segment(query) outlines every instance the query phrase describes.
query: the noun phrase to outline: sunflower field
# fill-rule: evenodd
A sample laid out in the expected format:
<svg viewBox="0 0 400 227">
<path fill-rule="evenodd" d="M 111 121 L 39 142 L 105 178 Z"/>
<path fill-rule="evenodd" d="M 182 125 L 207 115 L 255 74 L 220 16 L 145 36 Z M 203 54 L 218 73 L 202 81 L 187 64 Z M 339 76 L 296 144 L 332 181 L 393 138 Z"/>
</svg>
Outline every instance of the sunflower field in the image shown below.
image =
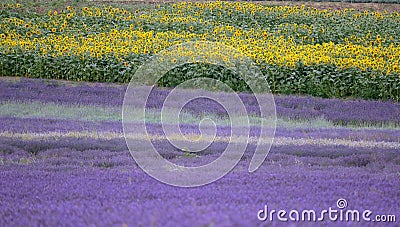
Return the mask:
<svg viewBox="0 0 400 227">
<path fill-rule="evenodd" d="M 235 48 L 249 57 L 259 66 L 273 93 L 288 94 L 305 94 L 322 97 L 359 97 L 367 99 L 390 99 L 398 101 L 400 97 L 400 12 L 383 12 L 361 11 L 352 9 L 336 10 L 322 10 L 311 7 L 299 6 L 272 6 L 249 2 L 216 2 L 185 2 L 132 7 L 127 9 L 104 5 L 87 7 L 74 7 L 68 6 L 61 10 L 50 10 L 44 13 L 27 13 L 22 4 L 2 4 L 0 10 L 0 76 L 21 76 L 35 78 L 62 79 L 81 81 L 112 82 L 127 83 L 140 65 L 154 55 L 171 46 L 188 42 L 204 41 L 217 42 Z M 192 64 L 169 72 L 169 80 L 160 81 L 161 85 L 174 86 L 188 79 L 189 75 L 203 75 L 228 80 L 235 79 L 235 90 L 246 90 L 232 72 L 207 64 Z"/>
</svg>

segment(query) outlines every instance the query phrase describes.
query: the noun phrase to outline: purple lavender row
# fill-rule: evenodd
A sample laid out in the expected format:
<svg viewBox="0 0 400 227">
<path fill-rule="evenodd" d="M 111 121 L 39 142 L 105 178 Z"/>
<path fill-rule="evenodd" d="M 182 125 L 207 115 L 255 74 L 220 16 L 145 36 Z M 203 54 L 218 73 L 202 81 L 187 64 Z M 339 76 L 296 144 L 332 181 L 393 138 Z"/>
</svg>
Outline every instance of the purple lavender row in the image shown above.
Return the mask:
<svg viewBox="0 0 400 227">
<path fill-rule="evenodd" d="M 105 171 L 100 169 L 84 168 L 78 169 L 74 166 L 62 166 L 69 171 L 51 172 L 41 170 L 44 166 L 21 170 L 18 166 L 2 174 L 2 182 L 13 182 L 15 187 L 6 186 L 1 188 L 1 198 L 3 206 L 0 212 L 0 226 L 122 226 L 126 224 L 130 226 L 256 226 L 270 222 L 263 223 L 257 220 L 257 212 L 266 205 L 271 209 L 285 209 L 289 211 L 293 209 L 314 209 L 318 211 L 331 207 L 338 210 L 335 204 L 338 196 L 347 198 L 352 209 L 368 209 L 378 213 L 392 213 L 399 209 L 399 204 L 395 202 L 395 190 L 399 183 L 398 178 L 388 177 L 388 182 L 382 183 L 382 175 L 376 174 L 369 176 L 359 169 L 350 171 L 339 168 L 331 168 L 309 174 L 309 168 L 300 167 L 295 170 L 288 167 L 281 168 L 277 167 L 270 168 L 269 171 L 280 173 L 267 176 L 256 174 L 252 175 L 234 173 L 215 184 L 191 190 L 175 189 L 155 181 L 143 173 L 124 173 L 116 171 Z M 324 221 L 320 225 L 343 226 L 343 222 L 334 222 Z M 360 222 L 365 226 L 374 226 L 370 223 Z M 277 222 L 275 217 L 273 223 L 282 224 Z M 226 193 L 232 191 L 239 193 Z"/>
<path fill-rule="evenodd" d="M 127 86 L 122 85 L 102 84 L 74 83 L 68 84 L 68 82 L 53 80 L 31 79 L 25 78 L 21 78 L 18 80 L 11 79 L 7 80 L 0 78 L 0 100 L 19 101 L 29 101 L 52 102 L 63 104 L 92 104 L 103 105 L 122 106 L 122 101 Z"/>
<path fill-rule="evenodd" d="M 400 181 L 398 175 L 400 160 L 394 151 L 365 151 L 352 156 L 355 151 L 348 148 L 331 148 L 340 154 L 336 156 L 328 150 L 323 150 L 310 146 L 302 150 L 297 147 L 274 148 L 261 168 L 254 173 L 247 173 L 247 160 L 243 161 L 228 175 L 212 184 L 197 188 L 187 189 L 172 187 L 159 182 L 148 176 L 136 166 L 127 150 L 115 151 L 105 147 L 101 150 L 90 148 L 83 150 L 76 149 L 72 145 L 79 141 L 69 141 L 69 146 L 62 141 L 59 147 L 42 150 L 34 156 L 28 152 L 20 150 L 9 154 L 2 153 L 3 163 L 0 167 L 0 179 L 3 183 L 0 189 L 0 226 L 81 226 L 85 225 L 106 226 L 112 225 L 119 226 L 126 224 L 130 226 L 202 226 L 206 225 L 227 226 L 256 226 L 270 222 L 261 223 L 257 218 L 257 212 L 266 205 L 274 210 L 311 209 L 318 211 L 330 208 L 337 209 L 336 201 L 340 198 L 346 198 L 349 206 L 345 209 L 371 210 L 375 214 L 396 214 L 400 207 L 398 188 Z M 320 223 L 339 226 L 350 222 L 330 222 L 326 220 Z M 362 221 L 360 224 L 372 226 L 377 223 L 366 223 Z M 272 224 L 282 225 L 275 218 Z M 309 224 L 309 222 L 295 222 L 294 224 Z M 315 153 L 307 155 L 307 150 Z M 96 146 L 96 141 L 90 141 L 93 145 Z"/>
<path fill-rule="evenodd" d="M 323 118 L 330 121 L 341 124 L 365 122 L 370 123 L 391 123 L 400 124 L 400 104 L 395 102 L 390 102 L 358 100 L 325 99 L 312 97 L 286 96 L 277 95 L 275 99 L 278 117 L 294 119 L 308 119 Z M 65 82 L 22 78 L 16 81 L 0 79 L 0 101 L 28 101 L 55 102 L 59 104 L 78 104 L 122 106 L 126 85 L 98 84 L 69 85 Z M 206 100 L 197 99 L 191 102 L 185 107 L 189 112 L 196 113 L 201 113 L 206 112 L 223 115 L 227 112 L 217 103 Z M 155 89 L 150 98 L 148 103 L 148 107 L 157 108 L 161 108 L 163 101 L 170 91 L 170 89 Z M 257 104 L 253 96 L 248 94 L 241 94 L 240 97 L 244 102 L 249 113 L 257 115 L 259 111 Z"/>
<path fill-rule="evenodd" d="M 0 117 L 2 124 L 0 127 L 0 132 L 27 133 L 25 132 L 35 133 L 58 132 L 66 132 L 75 131 L 79 132 L 83 131 L 106 132 L 117 132 L 122 134 L 122 123 L 113 121 L 94 122 L 71 120 L 50 119 L 30 118 Z M 338 128 L 327 129 L 321 128 L 310 129 L 298 128 L 291 129 L 281 128 L 277 128 L 274 136 L 281 137 L 304 138 L 333 138 L 355 140 L 387 141 L 392 142 L 400 142 L 400 130 L 393 130 L 387 129 L 383 130 L 373 129 L 360 129 Z M 183 133 L 199 133 L 199 129 L 197 125 L 187 124 L 181 124 L 180 127 Z M 159 124 L 149 124 L 147 126 L 147 131 L 152 134 L 159 135 L 163 135 L 162 126 Z M 217 126 L 217 136 L 230 136 L 230 130 L 229 126 Z M 250 131 L 250 136 L 258 136 L 259 132 L 258 128 L 252 127 Z"/>
<path fill-rule="evenodd" d="M 87 165 L 89 160 L 94 162 L 95 166 L 121 167 L 125 166 L 130 160 L 128 149 L 123 138 L 101 139 L 76 137 L 57 138 L 57 140 L 49 138 L 42 138 L 24 139 L 4 137 L 0 137 L 0 157 L 3 160 L 18 160 L 19 158 L 32 157 L 37 158 L 42 156 L 51 157 L 56 161 L 62 163 L 75 164 L 82 163 Z M 332 146 L 304 145 L 291 145 L 281 146 L 273 145 L 267 157 L 267 161 L 285 163 L 285 165 L 290 165 L 296 162 L 295 159 L 311 166 L 326 166 L 363 167 L 367 166 L 379 168 L 384 168 L 397 165 L 396 168 L 400 168 L 400 156 L 396 148 L 377 148 L 373 149 L 366 147 L 352 147 L 336 145 Z M 209 163 L 219 157 L 226 148 L 228 142 L 215 142 L 205 149 L 187 157 L 185 152 L 175 147 L 166 140 L 153 140 L 152 142 L 156 150 L 165 158 L 170 160 L 175 163 L 187 166 L 194 166 Z M 254 144 L 249 144 L 246 149 L 242 161 L 248 165 L 256 147 Z M 68 154 L 71 150 L 82 152 L 77 154 Z M 136 144 L 147 143 L 142 140 L 136 140 Z M 93 160 L 95 154 L 98 160 Z M 68 160 L 64 158 L 64 156 L 68 156 Z"/>
</svg>

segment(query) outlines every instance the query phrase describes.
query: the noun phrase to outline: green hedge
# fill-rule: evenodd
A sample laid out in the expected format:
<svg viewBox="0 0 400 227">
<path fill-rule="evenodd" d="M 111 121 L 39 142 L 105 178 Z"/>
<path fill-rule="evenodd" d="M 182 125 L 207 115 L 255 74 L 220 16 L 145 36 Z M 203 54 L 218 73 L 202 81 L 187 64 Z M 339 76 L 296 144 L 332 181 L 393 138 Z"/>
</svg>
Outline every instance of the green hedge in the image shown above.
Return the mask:
<svg viewBox="0 0 400 227">
<path fill-rule="evenodd" d="M 261 65 L 261 70 L 269 84 L 270 88 L 273 93 L 288 94 L 304 94 L 327 98 L 349 98 L 379 99 L 386 100 L 390 99 L 400 101 L 400 77 L 396 74 L 383 75 L 381 74 L 376 74 L 372 71 L 366 71 L 364 72 L 359 69 L 352 69 L 340 70 L 336 67 L 332 65 L 318 65 L 308 66 L 298 63 L 295 68 L 281 67 L 267 64 Z M 237 91 L 243 91 L 248 92 L 249 88 L 246 83 L 233 72 L 220 66 L 205 64 L 187 64 L 170 71 L 161 79 L 159 84 L 163 86 L 172 87 L 176 86 L 186 80 L 201 76 L 217 79 L 223 81 L 232 88 Z"/>
<path fill-rule="evenodd" d="M 304 94 L 321 97 L 329 98 L 333 97 L 342 98 L 350 97 L 354 98 L 392 100 L 400 101 L 400 76 L 394 73 L 386 75 L 378 72 L 364 71 L 354 68 L 340 70 L 332 65 L 314 65 L 306 66 L 298 62 L 295 68 L 283 67 L 261 63 L 260 68 L 273 93 L 288 94 Z M 130 55 L 125 59 L 131 64 L 127 67 L 116 58 L 110 57 L 104 59 L 72 57 L 45 58 L 39 57 L 34 53 L 30 54 L 25 53 L 18 58 L 18 54 L 8 55 L 0 53 L 0 76 L 24 76 L 32 78 L 60 79 L 80 81 L 128 83 L 139 66 L 147 60 L 150 56 L 140 55 Z M 234 90 L 248 92 L 250 87 L 233 72 L 221 66 L 206 64 L 187 64 L 169 71 L 159 82 L 159 86 L 173 87 L 189 79 L 197 77 L 205 77 L 218 79 L 226 83 Z"/>
</svg>

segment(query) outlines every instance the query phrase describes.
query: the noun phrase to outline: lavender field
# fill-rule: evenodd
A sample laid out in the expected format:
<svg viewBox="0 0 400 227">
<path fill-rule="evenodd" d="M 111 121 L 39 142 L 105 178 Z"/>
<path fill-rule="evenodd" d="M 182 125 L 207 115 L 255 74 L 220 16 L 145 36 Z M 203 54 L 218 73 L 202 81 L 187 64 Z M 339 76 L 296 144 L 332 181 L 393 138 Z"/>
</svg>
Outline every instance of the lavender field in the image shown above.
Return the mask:
<svg viewBox="0 0 400 227">
<path fill-rule="evenodd" d="M 400 4 L 393 0 L 375 0 L 386 4 L 329 3 L 317 1 L 180 1 L 18 0 L 4 0 L 0 5 L 0 226 L 163 226 L 375 226 L 379 225 L 400 226 Z"/>
<path fill-rule="evenodd" d="M 275 140 L 266 160 L 258 170 L 252 173 L 247 170 L 255 146 L 250 144 L 238 165 L 222 179 L 204 186 L 192 188 L 178 188 L 161 183 L 149 176 L 139 168 L 131 156 L 125 142 L 121 122 L 121 110 L 126 85 L 67 82 L 61 81 L 2 77 L 0 81 L 0 183 L 0 226 L 241 226 L 280 225 L 285 224 L 277 220 L 261 222 L 256 215 L 267 204 L 269 209 L 297 210 L 314 209 L 317 213 L 330 207 L 337 210 L 337 199 L 344 199 L 348 202 L 347 210 L 372 210 L 371 221 L 378 215 L 400 215 L 400 105 L 395 102 L 355 100 L 326 99 L 303 96 L 275 96 L 278 119 Z M 150 136 L 163 157 L 172 162 L 190 166 L 214 160 L 223 151 L 227 144 L 225 137 L 229 135 L 229 127 L 224 124 L 225 113 L 217 104 L 204 100 L 196 100 L 185 107 L 186 114 L 180 127 L 187 131 L 196 131 L 199 118 L 209 116 L 219 119 L 218 140 L 205 150 L 195 155 L 176 149 L 163 139 L 157 112 L 169 90 L 164 88 L 156 90 L 149 104 L 155 117 L 149 123 Z M 373 226 L 376 222 L 331 221 L 326 218 L 323 222 L 288 222 L 297 225 L 344 225 L 365 224 Z M 248 101 L 247 110 L 257 116 L 257 110 L 251 102 L 252 96 L 241 93 L 241 98 Z M 392 221 L 386 225 L 398 225 L 398 220 Z M 257 128 L 252 129 L 253 136 L 257 136 Z M 145 138 L 137 137 L 139 142 Z"/>
</svg>

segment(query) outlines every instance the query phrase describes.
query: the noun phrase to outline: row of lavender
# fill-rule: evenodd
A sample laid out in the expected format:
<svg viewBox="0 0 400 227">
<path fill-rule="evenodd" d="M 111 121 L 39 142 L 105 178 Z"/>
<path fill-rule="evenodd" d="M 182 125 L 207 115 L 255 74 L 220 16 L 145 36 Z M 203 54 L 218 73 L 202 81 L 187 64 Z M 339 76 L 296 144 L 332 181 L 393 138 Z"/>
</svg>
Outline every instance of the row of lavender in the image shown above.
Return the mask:
<svg viewBox="0 0 400 227">
<path fill-rule="evenodd" d="M 390 102 L 358 100 L 326 99 L 303 96 L 274 96 L 278 117 L 285 118 L 307 120 L 321 118 L 340 125 L 369 123 L 381 124 L 392 123 L 396 125 L 400 125 L 400 104 L 397 102 Z M 52 102 L 67 104 L 81 104 L 117 106 L 122 106 L 123 99 L 126 88 L 126 85 L 112 85 L 74 84 L 74 86 L 67 86 L 65 82 L 42 80 L 37 80 L 21 78 L 19 81 L 10 80 L 0 80 L 0 101 L 29 101 Z M 209 102 L 200 99 L 190 102 L 186 107 L 189 111 L 195 113 L 204 112 L 204 110 L 219 114 L 226 113 L 215 103 Z M 160 108 L 165 98 L 170 91 L 166 89 L 155 89 L 149 100 L 148 107 Z M 250 114 L 257 114 L 258 108 L 253 96 L 248 94 L 241 94 L 240 96 L 244 102 Z"/>
<path fill-rule="evenodd" d="M 65 161 L 71 164 L 76 164 L 83 163 L 87 165 L 89 160 L 80 158 L 87 155 L 91 156 L 92 161 L 103 161 L 109 158 L 107 166 L 122 166 L 131 161 L 123 138 L 104 139 L 86 138 L 79 138 L 66 136 L 55 138 L 20 138 L 0 137 L 0 142 L 1 156 L 4 161 L 14 161 L 18 162 L 20 158 L 42 158 L 46 156 L 54 158 L 68 156 L 69 160 L 59 160 L 61 163 Z M 324 145 L 326 146 L 301 144 L 287 145 L 275 144 L 272 148 L 269 160 L 281 161 L 289 164 L 293 162 L 292 158 L 285 159 L 280 157 L 289 157 L 305 158 L 305 164 L 320 166 L 326 165 L 343 166 L 353 166 L 358 167 L 370 165 L 377 165 L 381 169 L 388 168 L 391 164 L 400 165 L 400 156 L 397 151 L 397 148 L 390 148 L 372 149 L 368 147 L 354 147 L 342 145 L 334 146 Z M 202 158 L 209 160 L 219 156 L 227 146 L 227 142 L 215 142 L 204 150 L 196 153 L 196 156 L 187 156 L 197 158 L 179 160 L 181 158 L 186 155 L 183 151 L 173 146 L 165 140 L 153 140 L 153 143 L 161 155 L 168 159 L 176 159 L 183 162 L 201 161 Z M 254 152 L 255 144 L 250 144 L 247 148 L 243 160 L 248 160 Z M 118 157 L 122 155 L 123 159 L 113 159 L 115 155 Z M 67 155 L 69 151 L 77 154 Z M 145 141 L 137 140 L 138 143 L 145 143 Z M 98 160 L 93 155 L 98 155 Z M 102 154 L 103 150 L 108 152 Z"/>
<path fill-rule="evenodd" d="M 231 173 L 215 183 L 194 189 L 175 188 L 156 181 L 141 171 L 132 159 L 125 147 L 123 139 L 103 140 L 76 138 L 67 138 L 56 141 L 50 140 L 24 140 L 0 137 L 1 162 L 0 169 L 0 178 L 3 183 L 0 189 L 0 226 L 19 226 L 23 225 L 36 226 L 76 226 L 87 225 L 106 226 L 110 225 L 147 226 L 200 226 L 207 225 L 230 226 L 251 226 L 263 224 L 257 219 L 257 211 L 267 205 L 271 209 L 282 209 L 291 210 L 314 209 L 319 212 L 330 207 L 337 210 L 336 201 L 340 198 L 348 199 L 348 209 L 364 210 L 369 209 L 375 214 L 396 214 L 400 207 L 398 188 L 400 184 L 400 157 L 395 149 L 358 149 L 346 147 L 294 146 L 274 146 L 262 167 L 254 173 L 247 173 L 251 152 L 247 152 L 242 160 Z M 197 162 L 197 158 L 190 158 L 172 148 L 166 143 L 160 143 L 162 154 L 171 161 L 185 163 Z M 211 147 L 212 151 L 205 155 L 206 160 L 212 160 L 226 144 L 219 143 Z M 331 222 L 326 218 L 324 223 L 340 226 L 349 222 Z M 280 224 L 275 218 L 273 223 Z M 309 224 L 305 222 L 296 224 Z"/>
<path fill-rule="evenodd" d="M 2 123 L 1 128 L 2 131 L 13 133 L 22 133 L 29 132 L 36 133 L 59 132 L 67 133 L 71 131 L 76 132 L 82 131 L 93 132 L 113 132 L 120 133 L 122 138 L 122 123 L 113 121 L 103 122 L 95 122 L 71 120 L 50 119 L 32 118 L 0 117 Z M 305 138 L 327 138 L 346 139 L 354 141 L 361 140 L 379 141 L 396 142 L 400 142 L 400 130 L 386 129 L 361 129 L 339 128 L 276 128 L 275 137 Z M 162 134 L 162 129 L 161 125 L 155 124 L 148 124 L 148 131 L 155 134 Z M 182 131 L 196 132 L 199 130 L 197 125 L 187 124 L 181 124 L 180 126 Z M 230 130 L 229 127 L 219 126 L 221 127 L 217 127 L 217 135 L 223 136 L 228 135 Z M 256 128 L 252 128 L 250 136 L 258 136 L 259 132 Z"/>
</svg>

